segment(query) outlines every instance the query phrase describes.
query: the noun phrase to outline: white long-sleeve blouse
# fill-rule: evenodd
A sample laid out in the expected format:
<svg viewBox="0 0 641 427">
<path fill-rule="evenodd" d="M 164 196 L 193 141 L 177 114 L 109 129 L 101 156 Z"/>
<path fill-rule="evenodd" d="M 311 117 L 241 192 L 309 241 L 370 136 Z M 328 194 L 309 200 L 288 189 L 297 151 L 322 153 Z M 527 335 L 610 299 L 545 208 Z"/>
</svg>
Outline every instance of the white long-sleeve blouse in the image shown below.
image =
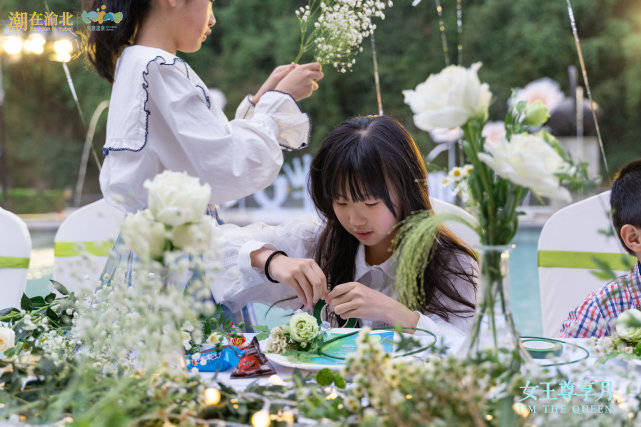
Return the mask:
<svg viewBox="0 0 641 427">
<path fill-rule="evenodd" d="M 270 185 L 277 176 L 283 161 L 282 149 L 301 148 L 307 144 L 310 128 L 309 118 L 289 95 L 275 91 L 266 92 L 254 107 L 247 96 L 240 105 L 234 120 L 229 121 L 219 107 L 211 101 L 206 86 L 186 62 L 172 54 L 160 49 L 135 44 L 124 49 L 117 62 L 107 122 L 106 142 L 103 149 L 105 159 L 100 176 L 101 189 L 107 202 L 126 211 L 135 211 L 146 207 L 147 193 L 143 186 L 144 181 L 165 170 L 184 171 L 210 185 L 212 189 L 211 203 L 220 203 L 245 197 Z"/>
<path fill-rule="evenodd" d="M 286 285 L 272 283 L 267 280 L 263 272 L 251 266 L 250 253 L 263 247 L 267 247 L 285 251 L 290 257 L 303 258 L 313 258 L 316 243 L 324 223 L 316 217 L 307 215 L 278 226 L 268 226 L 264 224 L 254 224 L 243 227 L 227 224 L 217 228 L 217 264 L 218 271 L 211 285 L 212 293 L 217 302 L 225 304 L 233 311 L 238 311 L 247 303 L 258 302 L 270 305 L 285 298 L 296 297 L 295 291 Z M 456 310 L 469 310 L 469 317 L 450 315 L 448 321 L 435 314 L 417 312 L 419 319 L 417 327 L 428 330 L 445 339 L 446 343 L 454 348 L 458 348 L 471 328 L 473 310 L 442 295 L 437 295 L 443 303 Z M 356 255 L 354 280 L 391 297 L 397 297 L 394 286 L 397 260 L 395 254 L 380 265 L 370 265 L 366 262 L 364 246 L 361 244 Z M 477 301 L 473 285 L 455 276 L 451 281 L 461 296 L 471 302 Z M 456 260 L 467 273 L 476 274 L 477 266 L 475 259 L 468 256 L 458 256 Z M 300 301 L 295 298 L 277 306 L 294 309 L 302 307 Z M 362 326 L 385 326 L 374 322 L 361 321 Z"/>
</svg>

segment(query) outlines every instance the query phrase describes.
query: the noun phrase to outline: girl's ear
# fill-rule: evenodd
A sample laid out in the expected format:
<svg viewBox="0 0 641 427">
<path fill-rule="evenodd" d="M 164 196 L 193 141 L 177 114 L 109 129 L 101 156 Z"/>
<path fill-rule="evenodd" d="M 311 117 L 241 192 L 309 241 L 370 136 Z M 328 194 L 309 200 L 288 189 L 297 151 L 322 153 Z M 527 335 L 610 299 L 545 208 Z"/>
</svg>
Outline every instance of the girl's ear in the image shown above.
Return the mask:
<svg viewBox="0 0 641 427">
<path fill-rule="evenodd" d="M 638 255 L 641 254 L 641 229 L 629 224 L 626 224 L 622 226 L 620 233 L 622 239 L 626 246 L 633 252 Z"/>
</svg>

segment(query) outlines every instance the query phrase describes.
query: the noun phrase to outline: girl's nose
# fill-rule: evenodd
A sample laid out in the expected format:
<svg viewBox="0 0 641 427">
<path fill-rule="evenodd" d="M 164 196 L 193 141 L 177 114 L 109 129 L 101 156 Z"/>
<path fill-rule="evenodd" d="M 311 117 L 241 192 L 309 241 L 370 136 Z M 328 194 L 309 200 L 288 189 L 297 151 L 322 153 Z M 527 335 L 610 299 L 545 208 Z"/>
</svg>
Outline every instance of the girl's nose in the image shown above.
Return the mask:
<svg viewBox="0 0 641 427">
<path fill-rule="evenodd" d="M 359 213 L 358 211 L 353 211 L 350 215 L 350 221 L 353 226 L 362 226 L 366 224 L 367 222 L 367 218 Z"/>
</svg>

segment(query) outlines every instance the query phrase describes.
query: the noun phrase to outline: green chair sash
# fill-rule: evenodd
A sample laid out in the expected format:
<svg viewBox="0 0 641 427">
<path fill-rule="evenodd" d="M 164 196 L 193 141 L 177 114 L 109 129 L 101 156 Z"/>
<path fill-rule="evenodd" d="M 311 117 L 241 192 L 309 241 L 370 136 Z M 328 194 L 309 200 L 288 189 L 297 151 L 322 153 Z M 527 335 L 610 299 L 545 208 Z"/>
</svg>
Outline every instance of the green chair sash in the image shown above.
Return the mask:
<svg viewBox="0 0 641 427">
<path fill-rule="evenodd" d="M 106 241 L 95 241 L 73 242 L 56 242 L 54 245 L 54 257 L 70 257 L 79 256 L 84 254 L 88 254 L 96 256 L 108 256 L 108 255 L 114 244 L 114 242 L 110 240 Z"/>
<path fill-rule="evenodd" d="M 30 258 L 16 257 L 8 257 L 0 256 L 0 268 L 11 268 L 28 269 L 30 261 Z"/>
<path fill-rule="evenodd" d="M 634 264 L 636 258 L 628 254 L 616 253 L 586 252 L 574 251 L 566 251 L 538 250 L 538 267 L 565 268 L 588 269 L 599 269 L 599 266 L 595 263 L 595 259 L 609 265 L 612 270 L 628 270 L 630 265 Z"/>
</svg>

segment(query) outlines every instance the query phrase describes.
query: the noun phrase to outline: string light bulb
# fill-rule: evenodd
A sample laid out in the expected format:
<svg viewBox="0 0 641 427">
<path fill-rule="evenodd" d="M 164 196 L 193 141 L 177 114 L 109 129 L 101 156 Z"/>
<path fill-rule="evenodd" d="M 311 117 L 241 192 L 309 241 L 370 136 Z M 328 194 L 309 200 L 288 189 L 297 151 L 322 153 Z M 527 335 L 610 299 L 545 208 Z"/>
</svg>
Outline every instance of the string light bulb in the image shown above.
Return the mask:
<svg viewBox="0 0 641 427">
<path fill-rule="evenodd" d="M 33 33 L 25 40 L 23 44 L 23 48 L 26 52 L 39 55 L 44 52 L 44 48 L 46 41 L 45 37 L 41 34 L 37 33 Z"/>
<path fill-rule="evenodd" d="M 2 45 L 3 48 L 6 53 L 11 56 L 16 56 L 20 54 L 23 48 L 23 41 L 21 37 L 12 35 L 5 38 Z"/>
<path fill-rule="evenodd" d="M 215 405 L 219 403 L 221 399 L 221 394 L 219 390 L 215 388 L 207 388 L 205 391 L 205 401 L 206 405 L 210 406 Z"/>
<path fill-rule="evenodd" d="M 71 59 L 71 54 L 73 51 L 73 44 L 70 40 L 66 38 L 62 38 L 54 42 L 53 45 L 54 55 L 53 60 L 59 62 L 69 62 Z"/>
<path fill-rule="evenodd" d="M 254 427 L 265 427 L 269 426 L 270 422 L 270 414 L 268 410 L 264 409 L 261 410 L 253 414 L 251 418 L 251 425 Z"/>
</svg>

